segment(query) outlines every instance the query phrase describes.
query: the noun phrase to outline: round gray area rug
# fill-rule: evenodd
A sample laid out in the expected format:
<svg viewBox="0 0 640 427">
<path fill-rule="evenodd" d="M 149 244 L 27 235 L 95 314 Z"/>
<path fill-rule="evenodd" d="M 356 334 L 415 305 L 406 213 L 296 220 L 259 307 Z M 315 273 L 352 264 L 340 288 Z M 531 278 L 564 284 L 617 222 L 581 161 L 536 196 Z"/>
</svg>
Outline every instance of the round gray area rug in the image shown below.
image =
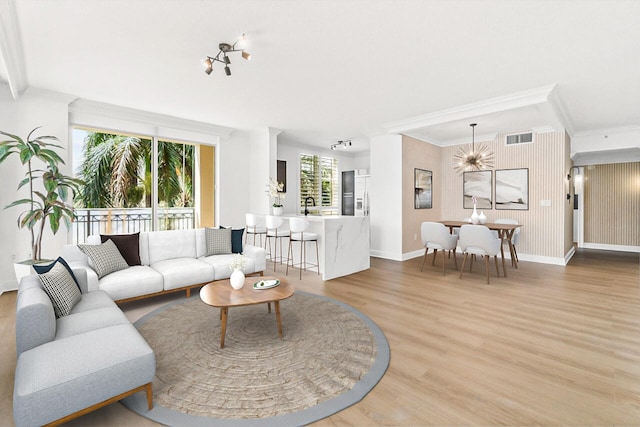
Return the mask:
<svg viewBox="0 0 640 427">
<path fill-rule="evenodd" d="M 197 295 L 189 299 L 169 304 L 145 316 L 135 324 L 156 354 L 156 377 L 153 382 L 154 408 L 149 412 L 143 392 L 123 400 L 125 406 L 146 417 L 166 425 L 210 426 L 214 425 L 263 426 L 303 425 L 319 420 L 360 401 L 375 385 L 386 372 L 390 356 L 388 343 L 381 330 L 365 315 L 344 303 L 325 297 L 298 291 L 292 297 L 280 302 L 284 339 L 279 339 L 274 310 L 269 314 L 266 304 L 230 308 L 224 349 L 220 349 L 220 310 L 203 303 Z"/>
</svg>

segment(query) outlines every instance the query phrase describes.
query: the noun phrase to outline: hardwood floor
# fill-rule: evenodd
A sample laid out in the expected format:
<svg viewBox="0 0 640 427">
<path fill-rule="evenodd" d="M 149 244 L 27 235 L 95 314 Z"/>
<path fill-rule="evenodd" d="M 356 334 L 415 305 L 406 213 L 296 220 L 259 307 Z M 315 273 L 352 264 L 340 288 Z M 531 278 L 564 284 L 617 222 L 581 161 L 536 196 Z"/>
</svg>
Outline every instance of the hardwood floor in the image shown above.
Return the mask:
<svg viewBox="0 0 640 427">
<path fill-rule="evenodd" d="M 475 263 L 473 272 L 459 279 L 452 262 L 445 277 L 439 259 L 433 268 L 429 261 L 420 273 L 421 257 L 401 263 L 373 258 L 371 270 L 323 283 L 314 272 L 305 272 L 301 282 L 294 273 L 291 277 L 297 289 L 329 296 L 351 305 L 368 315 L 384 332 L 391 346 L 391 363 L 386 374 L 375 388 L 358 404 L 314 424 L 318 426 L 367 425 L 429 426 L 436 425 L 569 425 L 578 426 L 613 425 L 640 425 L 640 262 L 638 254 L 579 250 L 567 267 L 521 262 L 517 270 L 507 267 L 508 278 L 496 278 L 492 269 L 491 285 L 487 285 L 482 263 Z M 0 376 L 0 421 L 11 420 L 11 403 L 15 362 L 15 292 L 0 296 L 0 355 L 3 361 Z M 115 404 L 69 423 L 74 426 L 157 425 Z M 123 308 L 132 321 L 178 295 L 124 304 Z M 284 274 L 284 266 L 278 266 L 278 274 Z"/>
</svg>

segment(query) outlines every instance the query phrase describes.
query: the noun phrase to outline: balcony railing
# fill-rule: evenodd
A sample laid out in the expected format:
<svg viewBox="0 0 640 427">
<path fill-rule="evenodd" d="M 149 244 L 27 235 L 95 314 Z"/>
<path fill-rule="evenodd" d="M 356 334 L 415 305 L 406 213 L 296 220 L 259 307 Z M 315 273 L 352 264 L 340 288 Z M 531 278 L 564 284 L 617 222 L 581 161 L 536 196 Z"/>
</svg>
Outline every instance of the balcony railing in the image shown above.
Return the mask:
<svg viewBox="0 0 640 427">
<path fill-rule="evenodd" d="M 73 224 L 74 243 L 85 243 L 87 236 L 101 234 L 121 234 L 134 233 L 142 231 L 149 231 L 153 229 L 152 208 L 121 208 L 117 209 L 101 208 L 99 209 L 75 209 L 76 218 Z M 194 228 L 195 220 L 195 208 L 158 208 L 158 226 L 160 230 L 170 230 Z"/>
</svg>

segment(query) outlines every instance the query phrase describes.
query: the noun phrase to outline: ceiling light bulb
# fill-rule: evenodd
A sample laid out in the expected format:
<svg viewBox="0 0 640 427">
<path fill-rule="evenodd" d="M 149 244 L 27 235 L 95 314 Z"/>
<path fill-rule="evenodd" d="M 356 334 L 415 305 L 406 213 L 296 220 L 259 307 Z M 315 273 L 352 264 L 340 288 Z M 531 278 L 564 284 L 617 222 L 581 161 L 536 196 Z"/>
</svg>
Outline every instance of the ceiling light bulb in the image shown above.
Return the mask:
<svg viewBox="0 0 640 427">
<path fill-rule="evenodd" d="M 231 75 L 231 71 L 229 67 L 227 66 L 225 66 L 225 72 L 227 76 L 230 76 Z"/>
<path fill-rule="evenodd" d="M 250 60 L 251 58 L 251 54 L 243 50 L 242 53 L 242 57 L 246 60 Z"/>
<path fill-rule="evenodd" d="M 213 65 L 212 61 L 208 56 L 203 62 L 203 66 L 205 69 L 205 71 L 208 75 L 211 74 L 212 70 L 212 65 Z"/>
</svg>

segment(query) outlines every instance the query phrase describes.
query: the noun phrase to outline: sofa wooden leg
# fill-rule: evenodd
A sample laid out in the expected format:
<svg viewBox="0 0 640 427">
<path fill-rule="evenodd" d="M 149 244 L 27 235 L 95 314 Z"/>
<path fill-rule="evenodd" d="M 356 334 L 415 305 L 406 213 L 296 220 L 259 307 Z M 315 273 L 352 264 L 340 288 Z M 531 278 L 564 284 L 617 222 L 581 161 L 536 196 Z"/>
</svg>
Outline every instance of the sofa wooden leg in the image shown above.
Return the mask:
<svg viewBox="0 0 640 427">
<path fill-rule="evenodd" d="M 186 291 L 186 298 L 190 298 L 191 294 L 191 288 L 187 288 Z"/>
<path fill-rule="evenodd" d="M 153 409 L 153 400 L 152 383 L 148 383 L 145 387 L 146 395 L 147 397 L 148 409 L 151 410 Z"/>
</svg>

